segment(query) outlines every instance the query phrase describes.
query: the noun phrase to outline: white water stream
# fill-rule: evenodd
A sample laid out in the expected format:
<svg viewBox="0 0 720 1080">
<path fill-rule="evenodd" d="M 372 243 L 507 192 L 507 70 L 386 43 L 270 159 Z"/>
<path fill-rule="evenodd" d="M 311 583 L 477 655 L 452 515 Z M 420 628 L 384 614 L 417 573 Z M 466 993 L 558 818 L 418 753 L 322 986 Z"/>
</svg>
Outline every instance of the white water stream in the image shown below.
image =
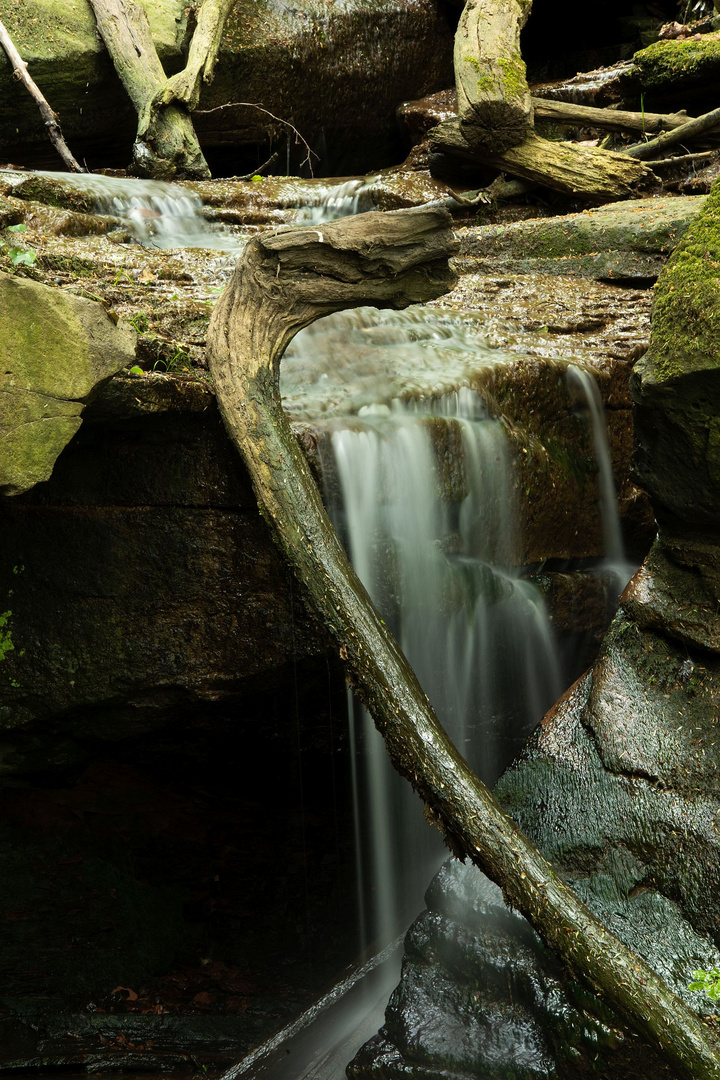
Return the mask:
<svg viewBox="0 0 720 1080">
<path fill-rule="evenodd" d="M 430 308 L 404 313 L 360 311 L 330 317 L 297 337 L 286 357 L 283 384 L 291 411 L 300 408 L 306 418 L 334 415 L 329 485 L 340 490 L 332 512 L 359 576 L 398 639 L 446 729 L 479 775 L 491 783 L 509 759 L 508 746 L 525 737 L 562 690 L 560 671 L 542 598 L 534 587 L 518 577 L 517 515 L 511 457 L 502 423 L 487 417 L 478 393 L 466 386 L 446 391 L 451 378 L 503 357 L 485 346 L 474 327 L 457 326 Z M 422 892 L 444 853 L 439 835 L 425 825 L 417 797 L 390 767 L 384 745 L 366 711 L 357 707 L 350 713 L 357 766 L 354 774 L 360 871 L 359 903 L 363 943 L 389 941 L 422 904 Z M 416 393 L 406 401 L 398 393 L 410 385 Z M 367 350 L 368 331 L 376 344 Z M 342 358 L 335 352 L 342 340 Z"/>
</svg>

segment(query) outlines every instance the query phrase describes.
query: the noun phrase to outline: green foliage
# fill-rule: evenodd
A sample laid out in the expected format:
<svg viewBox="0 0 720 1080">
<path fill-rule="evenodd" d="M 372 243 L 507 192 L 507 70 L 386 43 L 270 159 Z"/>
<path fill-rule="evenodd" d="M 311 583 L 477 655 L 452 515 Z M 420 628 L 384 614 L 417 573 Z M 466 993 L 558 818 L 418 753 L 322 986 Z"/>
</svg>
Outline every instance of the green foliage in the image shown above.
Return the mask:
<svg viewBox="0 0 720 1080">
<path fill-rule="evenodd" d="M 4 661 L 8 653 L 14 651 L 15 647 L 12 638 L 12 634 L 10 625 L 10 621 L 12 617 L 12 611 L 8 610 L 0 614 L 0 662 Z"/>
<path fill-rule="evenodd" d="M 33 251 L 16 248 L 11 248 L 8 252 L 8 256 L 12 265 L 16 267 L 21 266 L 33 266 L 37 260 L 37 254 Z"/>
<path fill-rule="evenodd" d="M 141 334 L 148 330 L 149 326 L 149 318 L 144 312 L 137 312 L 129 320 L 131 324 L 137 333 Z"/>
<path fill-rule="evenodd" d="M 705 992 L 710 999 L 714 1001 L 720 1000 L 720 968 L 715 967 L 707 971 L 701 969 L 692 971 L 693 980 L 688 986 L 688 990 L 695 992 Z"/>
</svg>

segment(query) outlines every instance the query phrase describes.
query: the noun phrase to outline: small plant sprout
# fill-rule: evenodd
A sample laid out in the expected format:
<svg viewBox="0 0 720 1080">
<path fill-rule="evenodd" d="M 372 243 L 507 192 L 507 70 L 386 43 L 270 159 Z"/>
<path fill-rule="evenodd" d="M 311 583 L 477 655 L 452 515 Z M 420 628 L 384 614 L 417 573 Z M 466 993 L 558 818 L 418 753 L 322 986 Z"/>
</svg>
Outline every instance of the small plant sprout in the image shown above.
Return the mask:
<svg viewBox="0 0 720 1080">
<path fill-rule="evenodd" d="M 705 992 L 708 997 L 714 1001 L 720 1001 L 720 968 L 714 967 L 708 971 L 700 969 L 692 972 L 693 981 L 688 984 L 688 990 L 696 992 Z"/>
</svg>

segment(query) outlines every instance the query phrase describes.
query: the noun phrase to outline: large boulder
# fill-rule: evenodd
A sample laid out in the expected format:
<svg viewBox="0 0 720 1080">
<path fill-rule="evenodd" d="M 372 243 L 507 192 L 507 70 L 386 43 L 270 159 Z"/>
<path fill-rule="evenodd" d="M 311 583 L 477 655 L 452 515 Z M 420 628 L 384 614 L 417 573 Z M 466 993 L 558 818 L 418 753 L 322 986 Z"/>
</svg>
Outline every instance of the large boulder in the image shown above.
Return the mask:
<svg viewBox="0 0 720 1080">
<path fill-rule="evenodd" d="M 22 278 L 0 273 L 0 494 L 18 494 L 49 478 L 57 457 L 80 426 L 84 405 L 95 389 L 117 371 L 133 363 L 135 335 L 131 327 L 118 326 L 101 304 Z"/>
<path fill-rule="evenodd" d="M 651 496 L 659 520 L 674 531 L 717 534 L 720 523 L 720 421 L 717 404 L 720 393 L 720 350 L 718 346 L 718 326 L 720 322 L 720 188 L 716 184 L 702 211 L 673 254 L 658 282 L 654 301 L 651 345 L 645 357 L 635 366 L 631 386 L 636 408 L 636 444 L 634 462 L 637 479 Z"/>
<path fill-rule="evenodd" d="M 284 157 L 287 138 L 295 169 L 306 153 L 285 122 L 293 124 L 324 159 L 317 167 L 322 171 L 361 171 L 387 163 L 388 152 L 397 157 L 399 146 L 395 110 L 400 101 L 438 90 L 452 81 L 452 30 L 440 0 L 422 0 L 412 6 L 398 0 L 357 0 L 338 6 L 331 0 L 301 0 L 291 7 L 264 0 L 237 0 L 226 25 L 214 83 L 204 93 L 200 109 L 211 110 L 234 103 L 247 104 L 195 116 L 202 147 L 235 148 L 231 171 L 244 172 L 253 167 L 237 168 L 237 147 L 275 142 Z M 97 34 L 91 6 L 83 0 L 29 0 L 2 15 L 35 80 L 61 118 L 63 130 L 77 156 L 88 155 L 89 163 L 107 164 L 110 157 L 126 165 L 138 121 Z M 4 55 L 0 52 L 0 153 L 6 157 L 44 154 L 48 163 L 54 160 L 37 107 L 15 79 Z M 144 0 L 156 46 L 168 74 L 182 67 L 188 32 L 187 5 L 181 0 Z"/>
</svg>

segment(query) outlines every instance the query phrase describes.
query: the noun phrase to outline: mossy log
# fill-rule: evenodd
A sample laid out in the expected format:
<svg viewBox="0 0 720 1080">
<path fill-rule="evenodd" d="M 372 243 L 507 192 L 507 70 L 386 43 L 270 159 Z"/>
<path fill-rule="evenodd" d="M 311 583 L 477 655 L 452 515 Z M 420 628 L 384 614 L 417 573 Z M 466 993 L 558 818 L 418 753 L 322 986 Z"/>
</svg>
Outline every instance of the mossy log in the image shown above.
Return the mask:
<svg viewBox="0 0 720 1080">
<path fill-rule="evenodd" d="M 424 208 L 386 213 L 369 213 L 321 227 L 280 230 L 251 240 L 212 316 L 208 334 L 208 355 L 219 404 L 228 433 L 246 462 L 261 509 L 282 549 L 334 639 L 356 691 L 371 711 L 396 769 L 409 780 L 426 804 L 426 816 L 441 827 L 451 848 L 461 858 L 468 857 L 501 887 L 508 903 L 521 912 L 570 969 L 670 1061 L 678 1076 L 692 1080 L 720 1080 L 720 1051 L 711 1032 L 641 959 L 633 954 L 597 920 L 511 820 L 448 739 L 408 663 L 356 575 L 324 509 L 314 481 L 283 412 L 279 392 L 280 359 L 289 342 L 301 328 L 334 311 L 367 304 L 397 308 L 439 296 L 454 283 L 447 259 L 457 250 L 447 209 Z"/>
<path fill-rule="evenodd" d="M 522 142 L 533 128 L 533 109 L 520 47 L 520 33 L 529 15 L 532 0 L 467 0 L 456 31 L 454 49 L 454 61 L 460 128 L 469 145 L 474 148 L 500 151 Z"/>
<path fill-rule="evenodd" d="M 181 177 L 196 179 L 209 179 L 211 174 L 201 150 L 188 109 L 182 102 L 173 100 L 167 105 L 158 105 L 157 100 L 166 88 L 167 79 L 154 45 L 146 12 L 137 0 L 90 0 L 96 19 L 99 33 L 112 59 L 118 75 L 138 114 L 138 131 L 133 150 L 131 171 L 138 175 L 162 179 Z"/>
<path fill-rule="evenodd" d="M 495 167 L 499 170 L 569 195 L 590 200 L 611 201 L 635 196 L 640 189 L 656 181 L 653 171 L 640 162 L 626 155 L 567 142 L 555 142 L 544 139 L 533 133 L 527 136 L 523 142 L 500 153 L 477 149 L 469 144 L 457 120 L 444 121 L 429 132 L 431 151 L 446 153 Z"/>
</svg>

